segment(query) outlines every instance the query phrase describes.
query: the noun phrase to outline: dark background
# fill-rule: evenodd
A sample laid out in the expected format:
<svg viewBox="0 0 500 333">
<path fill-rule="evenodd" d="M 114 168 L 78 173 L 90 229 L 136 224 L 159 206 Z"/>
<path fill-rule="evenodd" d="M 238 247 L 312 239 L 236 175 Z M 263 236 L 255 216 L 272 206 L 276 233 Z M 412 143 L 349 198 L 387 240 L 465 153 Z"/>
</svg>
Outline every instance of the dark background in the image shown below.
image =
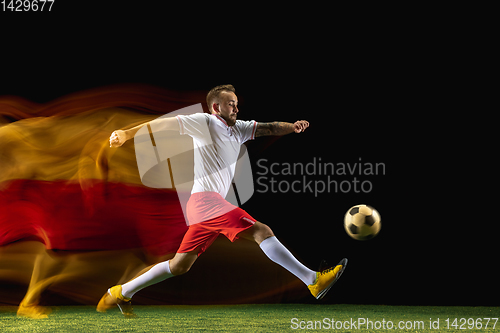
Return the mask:
<svg viewBox="0 0 500 333">
<path fill-rule="evenodd" d="M 343 257 L 349 258 L 349 266 L 328 303 L 498 305 L 498 290 L 495 277 L 496 259 L 495 205 L 479 199 L 488 193 L 487 171 L 481 167 L 483 132 L 472 124 L 468 98 L 462 89 L 470 70 L 463 66 L 461 31 L 443 24 L 441 19 L 429 16 L 425 22 L 403 15 L 372 16 L 369 10 L 334 8 L 329 11 L 298 8 L 271 10 L 267 8 L 233 8 L 226 12 L 215 6 L 198 15 L 186 8 L 178 9 L 167 5 L 136 3 L 130 5 L 90 2 L 68 4 L 57 0 L 51 13 L 0 13 L 2 36 L 0 95 L 15 95 L 41 103 L 81 90 L 120 83 L 143 83 L 175 90 L 207 91 L 215 85 L 232 83 L 240 100 L 240 119 L 263 121 L 307 119 L 311 125 L 305 134 L 282 137 L 269 145 L 266 139 L 248 144 L 252 164 L 265 157 L 271 162 L 308 162 L 321 157 L 323 162 L 353 163 L 359 161 L 385 164 L 386 175 L 358 177 L 359 181 L 370 180 L 374 187 L 370 193 L 324 193 L 316 197 L 310 193 L 257 193 L 242 207 L 257 219 L 271 226 L 278 238 L 308 266 L 315 270 L 323 258 L 334 264 Z M 361 242 L 350 239 L 343 229 L 343 216 L 349 207 L 362 203 L 370 204 L 380 212 L 383 222 L 382 232 L 373 240 Z M 200 268 L 228 264 L 240 271 L 247 268 L 244 262 L 221 258 L 215 254 L 207 251 Z M 191 272 L 193 282 L 204 277 L 202 270 Z M 293 301 L 311 301 L 305 296 L 298 296 Z M 253 274 L 260 274 L 256 265 L 251 265 Z M 228 277 L 223 270 L 220 279 Z M 310 179 L 327 180 L 320 176 Z"/>
</svg>

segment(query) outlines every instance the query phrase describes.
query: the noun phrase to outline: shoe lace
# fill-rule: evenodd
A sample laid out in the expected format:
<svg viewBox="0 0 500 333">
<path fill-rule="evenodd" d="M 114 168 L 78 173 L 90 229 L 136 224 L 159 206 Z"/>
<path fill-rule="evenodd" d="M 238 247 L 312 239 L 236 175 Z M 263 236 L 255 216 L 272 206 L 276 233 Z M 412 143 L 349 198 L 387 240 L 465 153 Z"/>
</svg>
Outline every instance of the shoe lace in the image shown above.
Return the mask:
<svg viewBox="0 0 500 333">
<path fill-rule="evenodd" d="M 331 267 L 329 268 L 328 268 L 320 272 L 320 275 L 323 275 L 328 273 L 333 270 L 334 270 L 335 267 Z"/>
</svg>

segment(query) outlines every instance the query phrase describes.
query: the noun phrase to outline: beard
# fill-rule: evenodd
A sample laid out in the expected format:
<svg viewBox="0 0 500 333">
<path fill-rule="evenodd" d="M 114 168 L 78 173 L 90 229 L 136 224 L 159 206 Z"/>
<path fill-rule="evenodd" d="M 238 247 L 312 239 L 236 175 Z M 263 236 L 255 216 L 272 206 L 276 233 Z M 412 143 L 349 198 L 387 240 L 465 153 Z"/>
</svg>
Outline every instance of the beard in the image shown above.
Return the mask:
<svg viewBox="0 0 500 333">
<path fill-rule="evenodd" d="M 226 121 L 226 122 L 228 126 L 234 126 L 236 122 L 237 118 L 237 116 L 235 113 L 234 115 L 230 115 L 227 117 L 223 119 Z"/>
</svg>

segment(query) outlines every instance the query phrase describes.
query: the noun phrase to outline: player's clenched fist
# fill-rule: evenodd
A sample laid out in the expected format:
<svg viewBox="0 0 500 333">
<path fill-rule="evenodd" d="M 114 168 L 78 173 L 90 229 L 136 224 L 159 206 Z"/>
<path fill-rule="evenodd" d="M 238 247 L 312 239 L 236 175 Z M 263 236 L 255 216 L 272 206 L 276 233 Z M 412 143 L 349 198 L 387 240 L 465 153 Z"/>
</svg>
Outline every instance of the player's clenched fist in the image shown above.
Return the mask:
<svg viewBox="0 0 500 333">
<path fill-rule="evenodd" d="M 125 133 L 123 130 L 115 130 L 111 135 L 109 140 L 110 144 L 110 147 L 119 147 L 121 146 L 127 141 Z"/>
<path fill-rule="evenodd" d="M 309 127 L 309 122 L 304 120 L 299 120 L 301 121 L 297 121 L 292 125 L 294 125 L 294 129 L 295 133 L 299 133 L 305 131 L 306 128 Z"/>
</svg>

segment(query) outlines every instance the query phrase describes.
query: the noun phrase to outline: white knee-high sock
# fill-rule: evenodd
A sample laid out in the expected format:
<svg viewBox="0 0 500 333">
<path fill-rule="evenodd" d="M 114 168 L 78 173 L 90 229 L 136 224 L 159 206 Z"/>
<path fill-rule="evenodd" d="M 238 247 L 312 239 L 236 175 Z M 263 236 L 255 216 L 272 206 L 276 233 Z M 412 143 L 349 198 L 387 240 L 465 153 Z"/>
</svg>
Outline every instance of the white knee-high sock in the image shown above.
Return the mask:
<svg viewBox="0 0 500 333">
<path fill-rule="evenodd" d="M 169 261 L 165 261 L 155 265 L 148 271 L 134 279 L 122 285 L 122 295 L 127 298 L 131 298 L 135 293 L 144 288 L 152 285 L 174 276 L 171 272 L 169 265 Z"/>
<path fill-rule="evenodd" d="M 275 236 L 273 236 L 268 238 L 261 242 L 260 247 L 263 251 L 271 260 L 280 265 L 289 271 L 300 279 L 307 285 L 313 284 L 316 279 L 316 272 L 309 269 L 302 264 L 291 254 L 289 250 L 284 247 Z"/>
</svg>

